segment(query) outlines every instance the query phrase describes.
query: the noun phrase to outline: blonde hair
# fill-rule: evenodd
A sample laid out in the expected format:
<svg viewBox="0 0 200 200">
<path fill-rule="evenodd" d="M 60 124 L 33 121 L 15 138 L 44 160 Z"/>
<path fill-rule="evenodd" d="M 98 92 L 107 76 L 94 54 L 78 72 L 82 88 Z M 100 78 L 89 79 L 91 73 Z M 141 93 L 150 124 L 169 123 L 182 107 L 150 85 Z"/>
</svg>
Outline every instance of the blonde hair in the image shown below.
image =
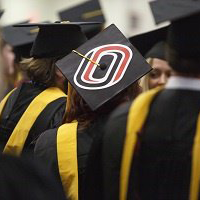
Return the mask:
<svg viewBox="0 0 200 200">
<path fill-rule="evenodd" d="M 140 81 L 140 85 L 142 89 L 143 92 L 148 91 L 150 89 L 149 86 L 149 72 L 148 74 L 142 77 Z M 146 60 L 152 67 L 153 62 L 153 58 L 147 58 Z"/>
</svg>

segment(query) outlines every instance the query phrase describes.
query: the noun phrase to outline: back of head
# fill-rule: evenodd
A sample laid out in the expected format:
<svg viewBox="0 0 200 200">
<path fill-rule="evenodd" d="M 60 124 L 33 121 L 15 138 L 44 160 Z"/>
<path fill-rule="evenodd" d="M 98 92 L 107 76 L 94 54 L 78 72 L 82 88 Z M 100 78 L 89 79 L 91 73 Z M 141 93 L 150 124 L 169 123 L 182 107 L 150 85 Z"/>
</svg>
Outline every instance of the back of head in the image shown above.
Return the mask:
<svg viewBox="0 0 200 200">
<path fill-rule="evenodd" d="M 55 63 L 58 59 L 63 57 L 70 53 L 74 49 L 75 49 L 82 44 L 87 40 L 85 35 L 82 31 L 80 25 L 89 25 L 93 23 L 76 22 L 72 23 L 68 22 L 63 23 L 59 22 L 53 23 L 45 22 L 41 23 L 31 24 L 30 23 L 24 24 L 19 24 L 14 27 L 20 27 L 20 29 L 25 28 L 29 28 L 29 30 L 31 26 L 33 32 L 37 32 L 38 32 L 37 36 L 32 46 L 30 54 L 33 58 L 26 60 L 22 61 L 21 67 L 23 71 L 25 71 L 29 78 L 33 81 L 46 86 L 46 87 L 55 86 L 56 71 Z M 33 27 L 36 27 L 35 31 L 34 30 Z M 37 27 L 37 26 L 39 27 L 39 32 Z"/>
<path fill-rule="evenodd" d="M 73 121 L 73 120 L 77 120 L 79 123 L 79 129 L 84 129 L 88 127 L 92 122 L 96 121 L 96 120 L 109 115 L 116 107 L 123 103 L 128 101 L 132 101 L 141 91 L 141 90 L 137 81 L 133 84 L 125 89 L 117 95 L 97 109 L 97 110 L 93 111 L 88 105 L 82 97 L 78 94 L 74 88 L 70 89 L 70 94 L 68 90 L 68 98 L 70 98 L 70 100 L 68 99 L 70 103 L 70 107 L 69 111 L 66 116 L 65 122 L 69 123 Z"/>
<path fill-rule="evenodd" d="M 6 43 L 7 43 L 12 46 L 13 50 L 13 51 L 15 54 L 15 62 L 18 64 L 21 60 L 23 58 L 30 58 L 30 50 L 35 39 L 37 35 L 37 31 L 32 31 L 36 28 L 30 27 L 25 27 L 19 28 L 13 27 L 18 24 L 14 24 L 12 25 L 4 26 L 2 29 L 2 35 Z M 28 19 L 27 21 L 21 22 L 19 23 L 28 23 Z"/>
<path fill-rule="evenodd" d="M 183 73 L 188 76 L 200 75 L 200 61 L 199 57 L 200 53 L 200 42 L 199 38 L 200 32 L 200 25 L 199 27 L 200 19 L 200 0 L 168 0 L 170 1 L 162 0 L 150 1 L 150 6 L 154 17 L 155 23 L 158 24 L 167 21 L 172 21 L 168 33 L 167 40 L 168 46 L 166 54 L 168 62 L 173 69 L 179 73 Z"/>
<path fill-rule="evenodd" d="M 66 122 L 70 122 L 75 119 L 79 119 L 78 121 L 94 120 L 94 118 L 106 115 L 123 102 L 138 94 L 138 87 L 137 80 L 150 71 L 151 67 L 137 50 L 115 25 L 113 24 L 91 39 L 82 45 L 70 54 L 57 62 L 56 64 L 60 70 L 74 88 L 74 94 L 70 97 L 70 93 L 68 93 L 68 102 L 72 102 L 73 106 L 71 112 L 73 113 L 73 117 Z M 73 66 L 69 64 L 73 62 Z"/>
<path fill-rule="evenodd" d="M 172 22 L 168 33 L 168 39 L 167 58 L 169 63 L 174 70 L 183 73 L 191 73 L 196 74 L 196 73 L 200 74 L 200 25 L 199 27 L 200 21 L 200 14 L 196 14 L 191 16 L 178 20 Z"/>
<path fill-rule="evenodd" d="M 58 58 L 54 57 L 56 58 L 47 58 L 35 59 L 33 58 L 25 59 L 20 63 L 20 67 L 23 72 L 25 72 L 29 79 L 34 83 L 40 84 L 42 86 L 47 87 L 51 87 L 56 86 L 56 69 L 55 62 L 56 62 Z"/>
<path fill-rule="evenodd" d="M 43 168 L 32 161 L 25 159 L 6 156 L 1 156 L 0 159 L 0 199 L 5 200 L 11 200 L 15 199 L 26 200 L 28 199 L 33 200 L 42 200 L 46 199 L 51 200 L 63 200 L 65 199 L 62 188 L 58 184 Z"/>
</svg>

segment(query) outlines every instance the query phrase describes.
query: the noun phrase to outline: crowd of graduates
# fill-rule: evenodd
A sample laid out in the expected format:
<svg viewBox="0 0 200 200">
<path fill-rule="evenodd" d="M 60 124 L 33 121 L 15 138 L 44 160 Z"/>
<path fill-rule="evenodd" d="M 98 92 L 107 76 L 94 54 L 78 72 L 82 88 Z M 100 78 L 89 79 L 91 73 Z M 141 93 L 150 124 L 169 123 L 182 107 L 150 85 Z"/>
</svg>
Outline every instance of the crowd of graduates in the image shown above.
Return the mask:
<svg viewBox="0 0 200 200">
<path fill-rule="evenodd" d="M 0 102 L 0 200 L 22 199 L 89 200 L 145 200 L 149 199 L 158 200 L 200 200 L 199 194 L 200 168 L 200 120 L 199 116 L 200 100 L 200 1 L 188 0 L 157 0 L 149 3 L 156 25 L 169 20 L 168 26 L 130 37 L 126 38 L 116 25 L 112 24 L 107 27 L 103 26 L 104 19 L 98 1 L 89 1 L 76 7 L 60 12 L 61 20 L 53 23 L 47 22 L 34 23 L 24 22 L 1 28 L 0 49 Z"/>
</svg>

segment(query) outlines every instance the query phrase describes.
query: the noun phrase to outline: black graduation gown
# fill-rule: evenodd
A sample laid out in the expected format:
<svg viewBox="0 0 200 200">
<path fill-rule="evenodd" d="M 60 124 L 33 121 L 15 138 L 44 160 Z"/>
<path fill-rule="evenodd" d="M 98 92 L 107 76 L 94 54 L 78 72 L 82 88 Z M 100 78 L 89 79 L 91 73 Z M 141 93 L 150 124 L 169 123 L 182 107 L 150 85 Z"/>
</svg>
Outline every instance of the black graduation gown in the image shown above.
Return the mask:
<svg viewBox="0 0 200 200">
<path fill-rule="evenodd" d="M 15 90 L 8 99 L 4 108 L 1 115 L 0 122 L 0 142 L 1 149 L 2 151 L 15 127 L 23 114 L 33 99 L 43 91 L 47 88 L 39 86 L 29 83 L 23 83 L 20 87 Z M 30 131 L 23 150 L 28 149 L 30 150 L 34 148 L 35 141 L 39 135 L 44 131 L 48 129 L 57 127 L 61 125 L 66 106 L 66 98 L 59 98 L 48 105 L 37 118 Z"/>
<path fill-rule="evenodd" d="M 107 118 L 107 116 L 104 117 L 100 118 L 95 122 L 88 128 L 82 131 L 78 131 L 77 136 L 77 150 L 78 166 L 78 170 L 79 192 L 79 199 L 85 199 L 83 195 L 84 191 L 83 190 L 84 186 L 88 184 L 85 180 L 85 176 L 87 165 L 88 158 L 91 147 L 95 138 L 102 133 L 105 122 Z M 56 177 L 60 180 L 57 157 L 57 146 L 56 142 L 57 136 L 57 132 L 58 128 L 54 129 L 48 130 L 41 134 L 36 143 L 34 152 L 35 156 L 36 159 L 41 160 L 45 165 L 46 163 L 46 169 L 49 170 L 53 171 Z M 67 134 L 67 129 L 66 132 Z"/>
<path fill-rule="evenodd" d="M 84 200 L 102 200 L 104 199 L 103 188 L 104 184 L 106 187 L 113 187 L 108 184 L 113 183 L 115 183 L 116 174 L 113 175 L 111 174 L 117 172 L 111 168 L 111 172 L 109 171 L 110 172 L 106 175 L 110 182 L 106 182 L 106 185 L 103 182 L 103 175 L 105 170 L 109 164 L 109 162 L 103 162 L 102 151 L 103 139 L 105 132 L 105 127 L 106 123 L 105 123 L 101 133 L 97 133 L 97 134 L 92 145 L 88 160 L 88 165 L 87 165 L 85 181 L 88 184 L 85 184 L 83 190 Z M 115 123 L 115 121 L 109 120 L 111 124 L 108 128 L 108 132 L 111 133 L 115 134 L 113 131 L 113 129 L 117 130 L 121 133 L 125 128 L 126 125 L 124 125 L 124 129 L 122 128 L 123 123 Z M 113 142 L 112 143 L 109 148 L 109 151 L 104 153 L 108 155 L 111 151 L 113 154 L 108 158 L 112 160 L 112 161 L 121 156 L 119 147 L 119 151 L 112 146 Z M 121 136 L 119 137 L 115 137 L 114 134 L 112 140 L 114 140 L 117 144 L 121 143 Z M 128 104 L 121 104 L 123 105 L 119 107 L 123 112 L 125 106 Z M 111 191 L 112 190 L 109 190 L 109 195 Z M 114 113 L 111 115 L 115 115 L 115 111 Z M 114 194 L 116 193 L 114 189 Z M 114 198 L 109 198 L 112 199 L 116 199 Z M 128 105 L 130 104 L 129 102 Z"/>
<path fill-rule="evenodd" d="M 52 174 L 47 172 L 45 168 L 41 164 L 36 162 L 30 157 L 16 157 L 5 155 L 0 155 L 0 199 L 3 200 L 66 200 L 63 190 L 52 175 Z"/>
<path fill-rule="evenodd" d="M 161 200 L 184 200 L 188 199 L 190 182 L 191 164 L 191 154 L 193 141 L 196 127 L 197 119 L 200 109 L 200 91 L 183 90 L 167 89 L 163 91 L 156 97 L 151 105 L 150 111 L 144 126 L 139 135 L 139 139 L 132 163 L 128 192 L 128 199 L 144 200 L 148 199 Z M 119 178 L 123 141 L 126 131 L 127 116 L 129 108 L 129 104 L 123 108 L 118 108 L 109 120 L 103 142 L 103 156 L 102 160 L 104 168 L 104 199 L 119 199 Z M 119 124 L 123 129 L 119 128 Z"/>
</svg>

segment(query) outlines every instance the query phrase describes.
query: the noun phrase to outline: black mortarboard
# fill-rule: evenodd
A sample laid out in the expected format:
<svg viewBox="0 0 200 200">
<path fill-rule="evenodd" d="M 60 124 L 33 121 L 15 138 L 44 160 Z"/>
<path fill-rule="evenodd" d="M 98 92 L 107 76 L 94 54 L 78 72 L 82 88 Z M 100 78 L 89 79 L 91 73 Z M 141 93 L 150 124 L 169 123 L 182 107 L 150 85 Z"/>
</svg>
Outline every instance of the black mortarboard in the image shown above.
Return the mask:
<svg viewBox="0 0 200 200">
<path fill-rule="evenodd" d="M 48 58 L 53 57 L 64 56 L 71 52 L 71 50 L 76 48 L 82 44 L 87 40 L 86 37 L 81 30 L 81 25 L 88 25 L 86 26 L 92 25 L 97 23 L 95 22 L 90 22 L 92 23 L 86 22 L 57 22 L 53 23 L 44 23 L 24 24 L 20 24 L 16 26 L 19 27 L 30 27 L 37 26 L 39 27 L 39 31 L 37 36 L 33 44 L 31 51 L 31 56 L 35 58 Z"/>
<path fill-rule="evenodd" d="M 131 44 L 115 25 L 110 25 L 110 26 L 94 37 L 67 56 L 57 62 L 56 64 L 72 85 L 87 103 L 92 110 L 95 110 L 108 101 L 123 90 L 129 86 L 151 70 L 151 67 L 141 55 Z"/>
<path fill-rule="evenodd" d="M 165 41 L 167 36 L 168 26 L 165 27 L 161 28 L 151 31 L 147 32 L 134 36 L 130 38 L 129 39 L 132 44 L 133 45 L 134 45 L 145 58 L 150 58 L 148 57 L 155 58 L 165 59 L 165 51 L 164 47 Z"/>
<path fill-rule="evenodd" d="M 23 57 L 26 58 L 30 57 L 30 50 L 35 39 L 37 35 L 37 31 L 34 31 L 33 27 L 24 27 L 20 28 L 12 27 L 15 25 L 10 25 L 2 28 L 2 36 L 5 41 L 6 42 L 11 45 L 16 56 L 16 60 L 20 60 L 22 56 Z"/>
<path fill-rule="evenodd" d="M 173 21 L 181 19 L 185 17 L 192 16 L 190 15 L 196 14 L 200 12 L 200 1 L 198 0 L 158 0 L 150 2 L 150 6 L 155 20 L 156 24 L 167 21 Z"/>
<path fill-rule="evenodd" d="M 20 28 L 12 27 L 16 25 L 15 24 L 13 25 L 6 26 L 2 28 L 2 36 L 5 41 L 12 46 L 15 47 L 19 46 L 33 42 L 36 36 L 36 33 L 32 33 L 31 31 L 32 27 L 25 27 L 18 29 Z"/>
<path fill-rule="evenodd" d="M 71 21 L 97 21 L 103 23 L 105 22 L 105 19 L 101 8 L 98 0 L 90 0 L 92 1 L 85 2 L 80 4 L 76 6 L 59 12 L 59 16 L 62 21 L 66 21 L 64 20 Z M 83 31 L 86 35 L 88 39 L 92 37 L 98 33 L 102 30 L 102 24 L 97 24 L 99 25 L 95 25 L 88 27 L 83 27 Z"/>
<path fill-rule="evenodd" d="M 167 42 L 171 48 L 177 52 L 179 56 L 186 58 L 195 58 L 199 57 L 200 53 L 200 38 L 199 40 L 200 32 L 200 1 L 198 0 L 159 0 L 150 2 L 150 4 L 154 17 L 156 23 L 163 22 L 167 20 L 172 21 L 168 33 Z"/>
<path fill-rule="evenodd" d="M 157 43 L 147 52 L 147 55 L 146 53 L 145 58 L 157 58 L 162 60 L 166 60 L 165 49 L 166 45 L 165 41 L 161 41 Z"/>
</svg>

